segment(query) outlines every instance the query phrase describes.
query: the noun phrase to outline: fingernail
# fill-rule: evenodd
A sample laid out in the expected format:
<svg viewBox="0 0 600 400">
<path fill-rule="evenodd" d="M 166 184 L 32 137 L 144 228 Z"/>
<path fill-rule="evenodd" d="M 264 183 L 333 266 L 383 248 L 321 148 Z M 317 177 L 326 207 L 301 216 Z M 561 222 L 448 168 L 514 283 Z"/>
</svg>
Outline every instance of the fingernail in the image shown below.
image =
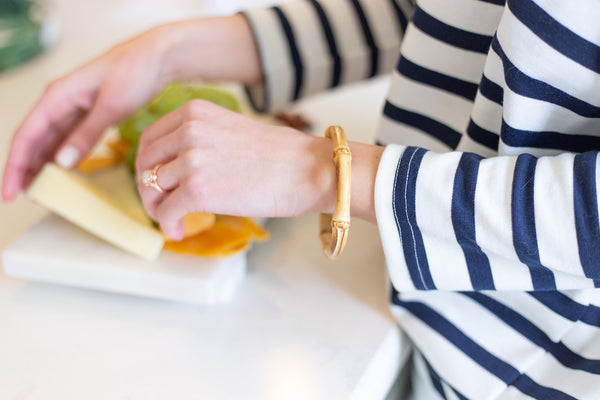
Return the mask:
<svg viewBox="0 0 600 400">
<path fill-rule="evenodd" d="M 80 155 L 78 149 L 72 146 L 66 146 L 57 154 L 56 159 L 56 163 L 62 167 L 68 169 L 73 168 L 79 159 Z"/>
</svg>

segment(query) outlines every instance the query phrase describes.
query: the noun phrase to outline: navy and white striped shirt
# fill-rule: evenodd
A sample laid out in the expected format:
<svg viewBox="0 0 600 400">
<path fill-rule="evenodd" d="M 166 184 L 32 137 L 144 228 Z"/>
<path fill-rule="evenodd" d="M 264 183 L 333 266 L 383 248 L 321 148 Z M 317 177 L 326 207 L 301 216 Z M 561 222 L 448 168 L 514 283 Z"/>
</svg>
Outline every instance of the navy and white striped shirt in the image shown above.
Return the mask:
<svg viewBox="0 0 600 400">
<path fill-rule="evenodd" d="M 393 288 L 392 311 L 415 345 L 413 391 L 417 399 L 600 399 L 600 228 L 598 203 L 600 132 L 600 1 L 594 0 L 420 0 L 415 3 L 409 0 L 295 0 L 276 7 L 245 12 L 258 43 L 265 76 L 265 85 L 249 90 L 257 107 L 272 111 L 311 93 L 391 71 L 392 81 L 379 129 L 378 142 L 386 147 L 378 171 L 375 193 L 377 219 Z"/>
</svg>

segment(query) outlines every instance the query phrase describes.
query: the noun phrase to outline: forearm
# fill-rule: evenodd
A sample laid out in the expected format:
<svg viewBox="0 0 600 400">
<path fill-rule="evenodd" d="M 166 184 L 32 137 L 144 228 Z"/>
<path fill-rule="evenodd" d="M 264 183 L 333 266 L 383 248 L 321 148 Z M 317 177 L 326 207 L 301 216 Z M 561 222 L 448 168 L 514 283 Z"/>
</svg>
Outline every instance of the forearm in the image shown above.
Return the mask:
<svg viewBox="0 0 600 400">
<path fill-rule="evenodd" d="M 163 25 L 153 29 L 148 34 L 156 34 L 158 39 L 158 46 L 163 53 L 165 79 L 169 81 L 197 79 L 212 80 L 227 80 L 250 84 L 259 82 L 262 78 L 261 67 L 257 50 L 250 28 L 245 18 L 241 14 L 228 17 L 202 18 Z"/>
</svg>

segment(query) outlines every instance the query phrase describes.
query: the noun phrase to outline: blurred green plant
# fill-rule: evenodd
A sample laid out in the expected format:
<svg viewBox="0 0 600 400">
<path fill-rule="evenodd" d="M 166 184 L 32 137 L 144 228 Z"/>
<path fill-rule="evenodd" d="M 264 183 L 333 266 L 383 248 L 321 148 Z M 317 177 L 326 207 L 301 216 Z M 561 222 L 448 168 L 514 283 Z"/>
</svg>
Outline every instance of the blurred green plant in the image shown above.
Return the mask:
<svg viewBox="0 0 600 400">
<path fill-rule="evenodd" d="M 18 65 L 31 58 L 43 51 L 43 46 L 41 38 L 42 18 L 42 13 L 38 4 L 30 0 L 0 0 L 0 71 L 5 70 L 11 67 Z"/>
</svg>

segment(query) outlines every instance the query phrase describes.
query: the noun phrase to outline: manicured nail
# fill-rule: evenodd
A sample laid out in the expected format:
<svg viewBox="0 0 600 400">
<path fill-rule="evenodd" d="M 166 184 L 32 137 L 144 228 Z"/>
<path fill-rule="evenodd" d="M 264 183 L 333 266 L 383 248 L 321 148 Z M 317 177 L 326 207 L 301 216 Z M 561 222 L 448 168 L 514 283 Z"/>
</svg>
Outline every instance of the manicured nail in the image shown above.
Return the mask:
<svg viewBox="0 0 600 400">
<path fill-rule="evenodd" d="M 72 146 L 68 146 L 64 148 L 57 154 L 56 159 L 57 164 L 64 168 L 69 169 L 74 167 L 79 159 L 80 155 L 78 149 Z"/>
</svg>

